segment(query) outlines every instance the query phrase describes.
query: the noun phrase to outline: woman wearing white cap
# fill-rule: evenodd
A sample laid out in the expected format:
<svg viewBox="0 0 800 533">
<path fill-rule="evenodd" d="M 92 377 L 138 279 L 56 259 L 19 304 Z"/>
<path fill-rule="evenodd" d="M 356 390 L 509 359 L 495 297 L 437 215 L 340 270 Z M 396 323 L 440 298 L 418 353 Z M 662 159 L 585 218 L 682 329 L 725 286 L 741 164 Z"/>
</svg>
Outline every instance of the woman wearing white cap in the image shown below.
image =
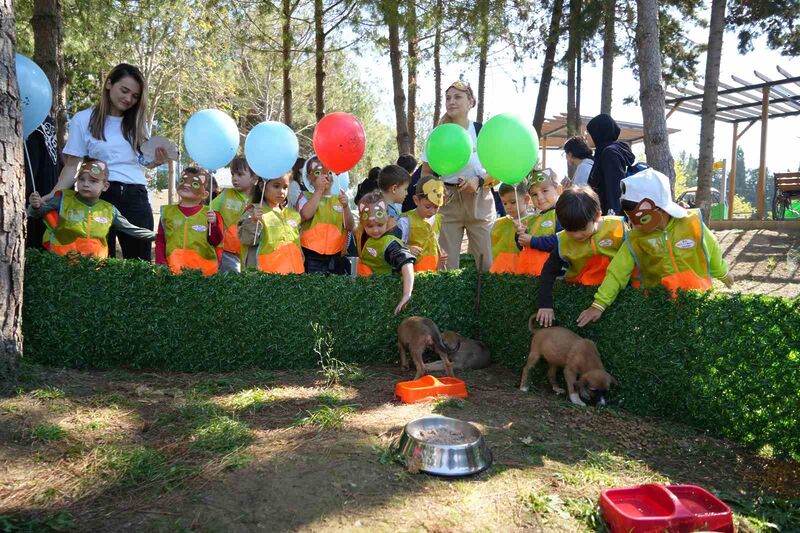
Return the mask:
<svg viewBox="0 0 800 533">
<path fill-rule="evenodd" d="M 622 180 L 621 185 L 622 193 L 621 206 L 630 222 L 632 228 L 625 237 L 628 246 L 622 246 L 609 266 L 604 280 L 596 293 L 592 306 L 582 312 L 578 319 L 578 325 L 582 326 L 599 319 L 604 311 L 616 298 L 619 292 L 628 284 L 635 267 L 639 267 L 637 277 L 641 288 L 663 286 L 675 294 L 677 290 L 709 290 L 712 278 L 719 279 L 729 288 L 733 283 L 733 278 L 723 258 L 719 244 L 710 229 L 704 225 L 699 210 L 687 210 L 672 201 L 669 181 L 665 175 L 652 169 L 647 169 Z"/>
<path fill-rule="evenodd" d="M 491 228 L 496 216 L 494 198 L 490 187 L 484 186 L 487 175 L 475 151 L 464 168 L 453 174 L 441 177 L 445 184 L 445 203 L 440 211 L 442 222 L 439 243 L 447 256 L 447 267 L 454 269 L 459 268 L 459 257 L 465 230 L 469 241 L 469 252 L 477 259 L 482 258 L 481 271 L 489 271 L 492 262 L 491 243 Z M 476 104 L 472 89 L 467 82 L 460 80 L 450 85 L 445 93 L 446 113 L 440 118 L 439 124 L 451 123 L 458 124 L 465 128 L 473 140 L 473 147 L 477 147 L 477 136 L 482 124 L 469 120 L 468 113 Z M 434 175 L 424 153 L 421 176 Z"/>
</svg>

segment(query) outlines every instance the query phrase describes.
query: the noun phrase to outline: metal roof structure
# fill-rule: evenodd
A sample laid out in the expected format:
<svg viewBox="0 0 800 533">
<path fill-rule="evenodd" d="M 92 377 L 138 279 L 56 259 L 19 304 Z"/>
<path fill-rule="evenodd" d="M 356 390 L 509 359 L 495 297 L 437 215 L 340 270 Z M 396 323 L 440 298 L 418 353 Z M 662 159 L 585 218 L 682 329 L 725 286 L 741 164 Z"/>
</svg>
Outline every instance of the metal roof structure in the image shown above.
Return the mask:
<svg viewBox="0 0 800 533">
<path fill-rule="evenodd" d="M 733 139 L 728 191 L 728 204 L 733 206 L 736 169 L 736 155 L 737 143 L 744 133 L 757 122 L 761 120 L 761 146 L 758 185 L 757 190 L 757 217 L 762 220 L 765 215 L 765 182 L 767 139 L 767 124 L 770 119 L 800 116 L 800 97 L 795 86 L 800 87 L 800 76 L 794 76 L 781 67 L 776 66 L 779 78 L 773 79 L 754 69 L 754 74 L 761 82 L 752 83 L 737 76 L 731 76 L 733 83 L 719 82 L 718 100 L 715 120 L 733 124 Z M 704 85 L 695 81 L 692 89 L 666 90 L 667 119 L 677 111 L 701 116 L 704 93 Z M 739 132 L 739 124 L 744 124 L 744 128 Z M 729 220 L 732 215 L 732 208 L 729 212 Z"/>
</svg>

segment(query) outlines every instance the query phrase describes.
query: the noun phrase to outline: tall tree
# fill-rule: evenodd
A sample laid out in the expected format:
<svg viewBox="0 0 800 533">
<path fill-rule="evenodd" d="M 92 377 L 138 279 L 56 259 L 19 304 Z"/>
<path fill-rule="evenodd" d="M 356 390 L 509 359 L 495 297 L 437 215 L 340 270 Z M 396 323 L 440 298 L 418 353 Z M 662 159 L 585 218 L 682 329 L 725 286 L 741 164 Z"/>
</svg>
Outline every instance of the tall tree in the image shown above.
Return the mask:
<svg viewBox="0 0 800 533">
<path fill-rule="evenodd" d="M 706 59 L 706 67 L 704 85 L 704 92 L 701 110 L 701 123 L 696 202 L 706 220 L 710 217 L 711 203 L 712 169 L 714 158 L 713 154 L 714 134 L 718 96 L 721 55 L 725 22 L 725 16 L 726 0 L 713 0 L 711 6 L 711 15 L 709 27 L 709 36 Z"/>
<path fill-rule="evenodd" d="M 442 114 L 442 87 L 441 58 L 440 58 L 442 43 L 442 20 L 444 16 L 444 9 L 443 0 L 435 0 L 435 5 L 433 13 L 433 18 L 435 27 L 433 51 L 434 73 L 434 89 L 435 93 L 434 106 L 433 122 L 432 126 L 435 127 Z"/>
<path fill-rule="evenodd" d="M 660 44 L 658 4 L 656 0 L 637 0 L 637 12 L 636 39 L 640 88 L 640 105 L 642 110 L 645 150 L 647 161 L 650 166 L 666 175 L 673 184 L 675 175 L 673 159 L 670 150 L 665 114 L 665 99 L 662 81 L 662 61 Z"/>
<path fill-rule="evenodd" d="M 612 109 L 613 73 L 616 34 L 615 30 L 616 22 L 616 0 L 604 0 L 604 35 L 602 71 L 601 98 L 600 112 L 610 114 Z"/>
<path fill-rule="evenodd" d="M 12 0 L 0 0 L 0 83 L 4 91 L 0 101 L 0 311 L 0 394 L 10 394 L 15 390 L 19 361 L 22 351 L 22 312 L 24 261 L 24 236 L 25 220 L 23 215 L 25 206 L 22 146 L 22 119 L 16 79 L 14 55 L 15 43 L 15 21 Z"/>
<path fill-rule="evenodd" d="M 282 68 L 283 100 L 283 120 L 285 124 L 291 128 L 293 123 L 292 108 L 292 100 L 293 96 L 292 91 L 291 68 L 292 64 L 291 55 L 292 44 L 291 19 L 294 9 L 291 0 L 282 0 L 281 22 L 282 48 Z"/>
<path fill-rule="evenodd" d="M 565 59 L 567 67 L 567 119 L 566 123 L 567 129 L 567 135 L 571 137 L 577 135 L 578 129 L 578 119 L 576 109 L 576 68 L 578 57 L 578 52 L 582 45 L 582 39 L 580 33 L 581 0 L 569 0 L 568 48 Z"/>
<path fill-rule="evenodd" d="M 739 27 L 739 52 L 744 53 L 753 50 L 752 41 L 761 34 L 766 35 L 768 46 L 773 49 L 780 50 L 783 55 L 792 56 L 800 56 L 800 2 L 781 0 L 731 1 L 728 22 Z"/>
<path fill-rule="evenodd" d="M 406 97 L 403 85 L 403 77 L 401 61 L 399 13 L 396 4 L 391 0 L 381 0 L 378 5 L 388 30 L 388 40 L 392 78 L 396 124 L 396 139 L 399 154 L 411 153 L 411 147 L 406 109 Z"/>
<path fill-rule="evenodd" d="M 323 0 L 314 0 L 314 17 L 315 39 L 315 112 L 317 121 L 321 120 L 325 115 L 324 96 L 324 87 L 325 73 L 324 69 L 325 47 L 324 17 Z"/>
<path fill-rule="evenodd" d="M 478 88 L 476 118 L 477 122 L 482 123 L 484 120 L 484 100 L 488 54 L 490 43 L 489 0 L 478 0 L 478 22 L 479 66 Z"/>
<path fill-rule="evenodd" d="M 34 61 L 40 66 L 47 76 L 53 88 L 53 104 L 51 112 L 56 122 L 57 136 L 59 148 L 63 148 L 66 141 L 67 127 L 66 98 L 66 77 L 64 67 L 63 34 L 62 8 L 60 0 L 34 0 L 31 24 L 34 35 Z"/>
<path fill-rule="evenodd" d="M 408 76 L 407 83 L 408 100 L 407 103 L 407 126 L 409 138 L 409 144 L 411 149 L 410 153 L 414 156 L 416 145 L 416 134 L 417 104 L 416 100 L 417 86 L 418 48 L 417 23 L 417 13 L 415 0 L 407 0 L 406 7 L 406 33 L 408 54 L 407 61 Z"/>
<path fill-rule="evenodd" d="M 553 0 L 550 23 L 546 41 L 546 47 L 545 54 L 539 86 L 533 122 L 532 124 L 537 133 L 541 133 L 541 129 L 545 118 L 546 108 L 555 60 L 556 52 L 561 30 L 561 21 L 563 13 L 563 6 L 564 0 Z"/>
</svg>

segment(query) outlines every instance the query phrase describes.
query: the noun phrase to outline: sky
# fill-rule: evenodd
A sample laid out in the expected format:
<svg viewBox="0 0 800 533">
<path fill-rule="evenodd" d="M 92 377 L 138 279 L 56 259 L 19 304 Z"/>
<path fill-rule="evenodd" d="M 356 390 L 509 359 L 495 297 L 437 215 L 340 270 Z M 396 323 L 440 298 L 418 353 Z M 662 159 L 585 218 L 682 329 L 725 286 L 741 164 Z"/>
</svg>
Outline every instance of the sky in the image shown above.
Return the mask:
<svg viewBox="0 0 800 533">
<path fill-rule="evenodd" d="M 496 114 L 508 112 L 516 113 L 530 124 L 532 120 L 539 84 L 529 82 L 531 77 L 539 78 L 542 59 L 532 59 L 516 65 L 506 53 L 493 53 L 488 67 L 485 94 L 485 120 Z M 740 56 L 737 49 L 737 34 L 728 31 L 724 35 L 720 81 L 730 83 L 732 74 L 751 83 L 761 82 L 753 73 L 755 68 L 772 79 L 781 78 L 775 66 L 780 65 L 793 76 L 800 76 L 800 59 L 783 56 L 767 47 L 763 38 L 755 42 L 755 51 Z M 767 167 L 772 171 L 796 171 L 800 165 L 800 116 L 769 120 L 767 139 Z M 377 52 L 372 52 L 358 59 L 363 79 L 373 79 L 373 87 L 380 99 L 380 120 L 394 127 L 394 115 L 391 74 L 388 61 L 376 60 Z M 624 58 L 615 61 L 612 116 L 620 120 L 642 123 L 641 109 L 637 105 L 623 103 L 625 96 L 639 96 L 639 86 L 631 71 L 623 67 Z M 681 130 L 670 136 L 671 152 L 676 159 L 682 150 L 697 156 L 700 132 L 700 116 L 677 112 L 667 120 L 667 126 Z M 594 66 L 585 63 L 582 68 L 583 84 L 581 102 L 581 115 L 592 116 L 600 112 L 601 62 Z M 550 118 L 566 111 L 566 71 L 555 70 L 545 117 Z M 474 63 L 452 63 L 443 65 L 443 86 L 447 86 L 461 75 L 477 89 L 478 68 L 476 59 Z M 745 163 L 748 168 L 758 167 L 761 131 L 759 122 L 749 129 L 739 141 L 745 155 Z M 715 128 L 714 160 L 730 159 L 733 125 L 717 121 Z M 427 105 L 430 110 L 434 101 L 432 65 L 422 65 L 418 78 L 419 88 L 418 102 L 421 110 Z M 562 177 L 566 172 L 566 162 L 561 151 L 550 150 L 547 157 L 548 166 L 553 167 Z M 697 27 L 689 31 L 689 38 L 698 43 L 707 41 L 709 30 Z M 698 64 L 700 83 L 705 71 L 705 53 Z M 644 145 L 633 145 L 634 154 L 644 154 Z M 786 86 L 795 93 L 800 93 L 800 85 Z M 522 75 L 528 76 L 528 83 L 522 84 Z"/>
</svg>

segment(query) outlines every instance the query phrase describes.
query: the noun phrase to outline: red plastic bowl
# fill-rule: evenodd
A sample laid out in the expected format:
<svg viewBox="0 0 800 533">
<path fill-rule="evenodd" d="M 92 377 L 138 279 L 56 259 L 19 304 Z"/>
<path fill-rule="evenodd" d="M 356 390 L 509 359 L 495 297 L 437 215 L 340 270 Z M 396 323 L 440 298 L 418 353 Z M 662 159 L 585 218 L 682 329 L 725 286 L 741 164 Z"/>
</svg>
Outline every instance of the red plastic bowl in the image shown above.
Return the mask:
<svg viewBox="0 0 800 533">
<path fill-rule="evenodd" d="M 700 530 L 730 533 L 734 533 L 732 513 L 728 506 L 705 489 L 692 485 L 671 485 L 649 484 L 638 486 L 603 490 L 600 497 L 600 505 L 604 518 L 609 525 L 612 533 L 642 533 L 670 531 L 672 533 L 687 533 Z"/>
<path fill-rule="evenodd" d="M 447 377 L 437 378 L 430 375 L 426 375 L 419 379 L 412 381 L 401 382 L 396 385 L 394 393 L 403 403 L 416 403 L 430 398 L 442 396 L 448 397 L 467 398 L 466 384 L 460 379 Z"/>
</svg>

